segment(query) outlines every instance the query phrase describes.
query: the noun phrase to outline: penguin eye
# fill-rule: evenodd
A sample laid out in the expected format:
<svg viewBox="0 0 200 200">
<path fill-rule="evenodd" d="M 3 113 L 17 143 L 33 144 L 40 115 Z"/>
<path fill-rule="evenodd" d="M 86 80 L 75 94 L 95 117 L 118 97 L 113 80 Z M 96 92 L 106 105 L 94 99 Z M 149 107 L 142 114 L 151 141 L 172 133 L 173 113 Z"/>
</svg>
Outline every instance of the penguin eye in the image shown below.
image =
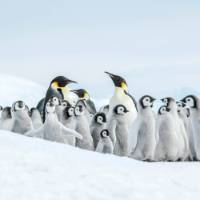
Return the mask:
<svg viewBox="0 0 200 200">
<path fill-rule="evenodd" d="M 53 99 L 54 102 L 57 102 L 57 98 L 55 96 Z"/>
<path fill-rule="evenodd" d="M 61 104 L 66 107 L 68 105 L 66 104 L 68 103 L 64 102 Z"/>
<path fill-rule="evenodd" d="M 149 102 L 151 100 L 148 98 L 146 98 L 146 101 Z"/>
<path fill-rule="evenodd" d="M 189 102 L 192 100 L 189 98 L 186 100 Z"/>
</svg>

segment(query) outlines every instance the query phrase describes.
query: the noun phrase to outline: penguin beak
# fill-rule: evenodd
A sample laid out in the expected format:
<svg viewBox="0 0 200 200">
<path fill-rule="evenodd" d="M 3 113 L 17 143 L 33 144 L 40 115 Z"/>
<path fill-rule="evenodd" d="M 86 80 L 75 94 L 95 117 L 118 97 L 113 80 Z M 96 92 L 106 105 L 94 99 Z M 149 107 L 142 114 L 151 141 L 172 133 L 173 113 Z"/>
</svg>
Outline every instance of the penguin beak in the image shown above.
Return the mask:
<svg viewBox="0 0 200 200">
<path fill-rule="evenodd" d="M 156 98 L 153 98 L 152 96 L 151 101 L 152 102 L 156 101 Z"/>
<path fill-rule="evenodd" d="M 160 102 L 164 102 L 164 98 L 160 99 L 162 101 Z"/>
<path fill-rule="evenodd" d="M 185 104 L 186 102 L 185 103 L 185 98 L 184 98 L 179 101 Z"/>
</svg>

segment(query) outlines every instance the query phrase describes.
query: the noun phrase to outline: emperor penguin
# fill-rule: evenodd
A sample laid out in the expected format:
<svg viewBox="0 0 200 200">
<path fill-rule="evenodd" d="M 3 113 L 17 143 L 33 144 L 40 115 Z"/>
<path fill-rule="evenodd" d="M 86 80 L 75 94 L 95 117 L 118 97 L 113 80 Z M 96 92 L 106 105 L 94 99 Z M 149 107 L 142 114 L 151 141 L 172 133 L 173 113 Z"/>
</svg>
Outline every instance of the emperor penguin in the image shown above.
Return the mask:
<svg viewBox="0 0 200 200">
<path fill-rule="evenodd" d="M 177 135 L 178 135 L 179 139 L 179 144 L 178 142 L 179 150 L 179 160 L 184 161 L 188 158 L 189 154 L 189 142 L 186 131 L 183 121 L 180 118 L 177 111 L 178 110 L 176 102 L 172 97 L 167 97 L 160 100 L 167 105 L 166 106 L 170 109 L 169 113 L 173 116 L 174 121 L 176 124 L 175 130 Z"/>
<path fill-rule="evenodd" d="M 3 109 L 1 113 L 0 128 L 2 130 L 6 130 L 11 131 L 12 127 L 12 120 L 11 111 L 11 107 L 7 107 L 3 108 Z"/>
<path fill-rule="evenodd" d="M 129 129 L 137 116 L 137 104 L 135 100 L 128 92 L 128 86 L 125 79 L 117 75 L 112 74 L 108 72 L 104 72 L 109 75 L 113 82 L 115 86 L 115 90 L 114 94 L 110 100 L 109 107 L 108 119 L 112 116 L 113 112 L 113 109 L 118 105 L 124 105 L 129 112 L 123 117 L 124 121 L 123 124 L 124 122 Z"/>
<path fill-rule="evenodd" d="M 200 161 L 200 100 L 197 96 L 193 95 L 188 95 L 184 99 L 180 100 L 185 103 L 190 109 L 190 117 L 189 117 L 191 124 L 193 134 L 191 134 L 190 143 L 191 141 L 191 146 L 195 145 L 194 146 L 195 150 L 195 156 L 198 161 Z"/>
<path fill-rule="evenodd" d="M 120 156 L 124 156 L 122 157 L 128 156 L 129 152 L 129 146 L 128 142 L 129 138 L 129 127 L 127 123 L 125 123 L 125 120 L 126 116 L 129 112 L 129 111 L 125 106 L 120 104 L 121 105 L 116 105 L 113 110 L 113 113 L 107 126 L 108 129 L 110 133 L 110 137 L 113 143 L 114 147 L 114 154 Z"/>
<path fill-rule="evenodd" d="M 76 125 L 76 129 L 75 130 L 82 135 L 83 139 L 81 140 L 77 139 L 76 144 L 77 147 L 84 149 L 93 151 L 94 149 L 94 145 L 92 135 L 91 137 L 90 126 L 87 117 L 85 115 L 86 108 L 86 104 L 85 104 L 84 100 L 79 100 L 75 108 Z"/>
<path fill-rule="evenodd" d="M 94 144 L 94 148 L 96 148 L 99 141 L 101 137 L 100 134 L 102 130 L 106 128 L 107 118 L 105 113 L 101 112 L 97 113 L 96 113 L 92 120 L 90 127 L 92 137 L 93 137 Z"/>
<path fill-rule="evenodd" d="M 46 119 L 42 127 L 38 129 L 30 131 L 27 133 L 25 134 L 30 137 L 35 137 L 40 138 L 51 141 L 61 143 L 66 143 L 66 138 L 70 135 L 80 139 L 82 139 L 82 136 L 77 132 L 76 131 L 66 127 L 60 122 L 59 121 L 56 112 L 56 107 L 54 103 L 50 101 L 48 101 L 48 103 L 46 105 Z"/>
<path fill-rule="evenodd" d="M 109 131 L 107 129 L 103 129 L 100 133 L 100 140 L 99 140 L 96 148 L 96 152 L 108 154 L 113 154 L 114 147 L 111 139 L 109 136 Z"/>
<path fill-rule="evenodd" d="M 190 111 L 188 107 L 187 109 L 185 104 L 186 103 L 184 103 L 180 101 L 181 102 L 177 102 L 178 112 L 178 114 L 181 120 L 183 121 L 186 131 L 189 142 L 189 151 L 188 160 L 191 161 L 196 160 L 196 155 L 194 145 L 194 140 L 192 126 L 190 115 Z"/>
<path fill-rule="evenodd" d="M 43 124 L 41 115 L 38 109 L 36 108 L 31 108 L 30 112 L 30 116 L 33 124 L 33 128 L 36 129 L 40 128 Z"/>
<path fill-rule="evenodd" d="M 33 129 L 33 124 L 31 119 L 29 115 L 29 110 L 27 105 L 22 101 L 16 101 L 12 106 L 11 112 L 12 118 L 12 126 L 11 131 L 16 133 L 23 134 L 24 134 L 29 131 Z"/>
<path fill-rule="evenodd" d="M 157 144 L 155 154 L 155 158 L 154 156 L 155 161 L 172 161 L 174 162 L 178 160 L 179 156 L 179 144 L 178 146 L 179 141 L 179 137 L 176 132 L 176 121 L 175 123 L 173 116 L 169 113 L 171 109 L 166 106 L 161 106 L 158 112 L 156 128 L 157 136 L 158 134 L 157 140 Z"/>
<path fill-rule="evenodd" d="M 70 88 L 69 89 L 68 84 L 73 83 L 78 83 L 76 82 L 71 80 L 63 76 L 58 76 L 52 80 L 48 89 L 46 95 L 44 102 L 44 121 L 45 119 L 45 113 L 46 105 L 50 98 L 53 97 L 57 97 L 58 99 L 67 100 L 71 104 L 75 104 L 74 100 L 73 100 L 71 95 Z"/>
<path fill-rule="evenodd" d="M 97 111 L 94 103 L 91 99 L 89 93 L 84 89 L 79 89 L 77 90 L 72 90 L 72 92 L 73 92 L 78 96 L 79 100 L 85 100 L 85 102 L 87 106 L 87 108 L 90 114 L 95 115 Z"/>
<path fill-rule="evenodd" d="M 138 108 L 138 114 L 137 118 L 133 124 L 133 127 L 137 127 L 132 134 L 136 134 L 137 136 L 137 141 L 136 146 L 133 150 L 131 154 L 131 157 L 138 160 L 147 161 L 153 161 L 154 159 L 155 150 L 156 146 L 156 119 L 154 111 L 152 110 L 154 103 L 156 99 L 148 95 L 144 95 L 146 96 L 141 97 L 139 101 Z"/>
</svg>

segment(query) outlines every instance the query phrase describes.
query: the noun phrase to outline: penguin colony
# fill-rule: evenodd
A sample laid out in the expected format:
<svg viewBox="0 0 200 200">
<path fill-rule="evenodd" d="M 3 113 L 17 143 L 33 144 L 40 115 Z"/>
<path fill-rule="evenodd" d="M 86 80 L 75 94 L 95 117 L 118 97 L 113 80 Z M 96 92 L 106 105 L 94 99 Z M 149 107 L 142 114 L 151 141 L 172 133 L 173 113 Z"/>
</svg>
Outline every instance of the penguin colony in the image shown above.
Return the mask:
<svg viewBox="0 0 200 200">
<path fill-rule="evenodd" d="M 156 114 L 153 109 L 154 103 L 156 99 L 149 95 L 142 96 L 138 102 L 128 93 L 128 86 L 125 79 L 117 75 L 106 72 L 105 73 L 110 77 L 114 84 L 115 88 L 114 93 L 108 105 L 102 106 L 98 112 L 94 103 L 91 99 L 87 91 L 83 89 L 73 90 L 69 89 L 69 84 L 75 82 L 63 76 L 59 76 L 52 80 L 48 89 L 45 97 L 41 99 L 36 107 L 31 109 L 22 101 L 15 101 L 11 107 L 0 107 L 1 116 L 0 121 L 0 129 L 9 131 L 26 136 L 40 138 L 51 141 L 62 143 L 86 150 L 132 158 L 137 160 L 153 162 L 154 161 L 166 161 L 170 162 L 183 161 L 200 161 L 200 99 L 196 96 L 190 95 L 179 101 L 177 101 L 171 97 L 160 99 L 163 103 Z"/>
</svg>

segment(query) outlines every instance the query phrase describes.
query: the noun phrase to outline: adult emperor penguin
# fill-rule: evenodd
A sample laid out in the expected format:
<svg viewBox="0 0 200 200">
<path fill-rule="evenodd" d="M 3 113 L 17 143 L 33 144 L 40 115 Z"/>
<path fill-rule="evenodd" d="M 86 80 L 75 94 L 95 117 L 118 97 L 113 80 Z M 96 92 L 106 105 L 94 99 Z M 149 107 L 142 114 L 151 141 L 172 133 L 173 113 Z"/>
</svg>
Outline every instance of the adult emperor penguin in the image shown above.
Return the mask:
<svg viewBox="0 0 200 200">
<path fill-rule="evenodd" d="M 12 127 L 12 120 L 11 111 L 11 107 L 7 107 L 3 108 L 3 109 L 1 113 L 0 128 L 2 130 L 6 130 L 11 131 Z"/>
<path fill-rule="evenodd" d="M 176 132 L 176 123 L 173 118 L 173 116 L 169 113 L 171 109 L 166 106 L 161 106 L 158 112 L 158 113 L 156 129 L 157 134 L 158 134 L 157 140 L 157 144 L 155 154 L 155 161 L 177 161 L 179 157 L 179 147 L 178 142 L 179 144 L 179 138 Z"/>
<path fill-rule="evenodd" d="M 66 137 L 70 136 L 69 135 L 82 139 L 82 137 L 79 133 L 74 130 L 70 129 L 66 127 L 60 122 L 59 121 L 56 112 L 56 107 L 54 103 L 50 101 L 48 101 L 48 102 L 46 105 L 46 118 L 45 122 L 42 127 L 36 130 L 29 131 L 26 135 L 31 137 L 35 137 L 42 138 L 46 140 L 62 143 L 66 143 Z"/>
<path fill-rule="evenodd" d="M 94 115 L 97 111 L 94 103 L 91 99 L 89 93 L 84 89 L 79 89 L 77 90 L 72 90 L 72 92 L 73 92 L 78 96 L 79 100 L 85 100 L 87 107 L 87 108 L 89 112 L 90 113 Z"/>
<path fill-rule="evenodd" d="M 113 113 L 108 125 L 107 126 L 110 133 L 110 136 L 112 141 L 114 145 L 114 154 L 120 156 L 128 156 L 129 152 L 129 142 L 128 144 L 129 136 L 129 128 L 127 123 L 125 123 L 125 120 L 126 116 L 129 112 L 125 106 L 120 104 L 120 105 L 115 106 L 113 110 Z"/>
<path fill-rule="evenodd" d="M 43 124 L 41 115 L 38 109 L 36 108 L 31 108 L 30 112 L 30 116 L 33 124 L 33 128 L 36 129 L 40 128 Z"/>
<path fill-rule="evenodd" d="M 100 134 L 102 130 L 106 128 L 106 124 L 107 120 L 106 114 L 102 112 L 98 112 L 100 113 L 96 113 L 92 120 L 90 127 L 92 138 L 93 136 L 94 146 L 96 148 L 99 141 L 101 137 Z"/>
<path fill-rule="evenodd" d="M 179 144 L 178 142 L 179 150 L 179 160 L 185 161 L 188 158 L 189 154 L 189 142 L 186 131 L 183 121 L 180 118 L 177 111 L 178 110 L 176 102 L 172 97 L 167 97 L 160 100 L 167 105 L 166 106 L 170 109 L 169 113 L 173 116 L 174 122 L 176 123 L 176 127 L 175 131 L 179 138 Z"/>
<path fill-rule="evenodd" d="M 107 129 L 103 129 L 100 133 L 100 139 L 98 143 L 96 148 L 96 152 L 109 154 L 113 154 L 114 147 L 111 139 L 109 135 L 109 131 Z"/>
<path fill-rule="evenodd" d="M 104 72 L 109 75 L 113 82 L 115 86 L 115 90 L 114 94 L 110 100 L 109 106 L 109 110 L 108 117 L 110 119 L 113 113 L 113 109 L 118 105 L 124 105 L 129 112 L 124 116 L 124 122 L 129 129 L 136 118 L 137 116 L 137 104 L 135 100 L 128 92 L 128 86 L 125 79 L 117 75 L 112 74 L 108 72 Z"/>
<path fill-rule="evenodd" d="M 180 100 L 185 103 L 190 109 L 190 117 L 193 133 L 191 140 L 193 140 L 194 145 L 195 149 L 195 156 L 197 160 L 200 160 L 200 100 L 197 96 L 193 95 L 189 95 L 184 98 L 184 99 Z"/>
<path fill-rule="evenodd" d="M 75 108 L 76 124 L 76 128 L 75 130 L 82 135 L 83 139 L 81 140 L 77 139 L 76 144 L 77 147 L 88 150 L 94 150 L 94 145 L 92 135 L 91 137 L 90 126 L 88 120 L 85 114 L 86 109 L 86 105 L 84 101 L 85 100 L 79 100 Z"/>
<path fill-rule="evenodd" d="M 75 103 L 71 95 L 70 90 L 68 86 L 68 84 L 72 83 L 76 83 L 76 82 L 69 79 L 63 76 L 58 76 L 52 80 L 48 89 L 46 95 L 44 102 L 44 121 L 45 119 L 45 113 L 46 105 L 50 98 L 53 97 L 58 97 L 56 98 L 67 100 L 71 105 L 75 104 Z"/>
<path fill-rule="evenodd" d="M 33 126 L 32 121 L 29 115 L 29 110 L 25 103 L 22 101 L 16 101 L 12 106 L 11 112 L 12 116 L 12 120 L 13 120 L 11 131 L 16 133 L 23 134 L 24 134 L 29 131 L 33 129 Z"/>
<path fill-rule="evenodd" d="M 154 102 L 156 99 L 148 95 L 144 95 L 139 101 L 138 108 L 138 116 L 134 123 L 133 124 L 133 128 L 136 128 L 134 132 L 130 133 L 137 135 L 137 141 L 136 146 L 133 150 L 131 154 L 131 157 L 138 160 L 147 161 L 153 161 L 154 159 L 155 150 L 156 146 L 156 119 L 154 111 L 152 109 Z"/>
</svg>

